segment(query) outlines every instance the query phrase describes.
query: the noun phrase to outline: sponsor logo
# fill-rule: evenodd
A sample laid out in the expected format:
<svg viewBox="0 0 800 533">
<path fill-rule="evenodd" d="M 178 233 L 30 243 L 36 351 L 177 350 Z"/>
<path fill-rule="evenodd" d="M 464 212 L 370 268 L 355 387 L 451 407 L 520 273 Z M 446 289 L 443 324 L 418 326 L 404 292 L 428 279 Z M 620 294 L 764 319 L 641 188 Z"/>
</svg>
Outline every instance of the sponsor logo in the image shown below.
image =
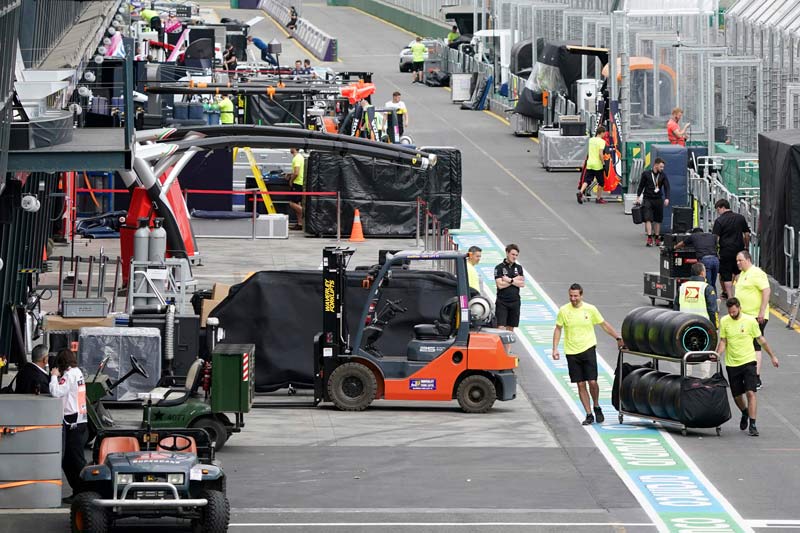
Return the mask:
<svg viewBox="0 0 800 533">
<path fill-rule="evenodd" d="M 324 300 L 325 312 L 329 312 L 331 313 L 335 312 L 335 284 L 334 280 L 325 280 L 324 291 Z"/>
<path fill-rule="evenodd" d="M 436 378 L 419 378 L 415 379 L 409 379 L 409 390 L 436 390 Z"/>
</svg>

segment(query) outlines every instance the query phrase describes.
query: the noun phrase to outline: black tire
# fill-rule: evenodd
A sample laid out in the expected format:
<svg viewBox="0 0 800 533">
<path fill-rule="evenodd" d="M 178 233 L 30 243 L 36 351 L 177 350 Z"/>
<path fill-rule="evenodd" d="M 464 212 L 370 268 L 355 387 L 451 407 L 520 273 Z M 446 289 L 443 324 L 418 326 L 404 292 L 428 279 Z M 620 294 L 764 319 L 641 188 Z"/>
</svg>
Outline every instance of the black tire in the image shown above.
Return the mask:
<svg viewBox="0 0 800 533">
<path fill-rule="evenodd" d="M 651 307 L 640 307 L 632 310 L 627 314 L 622 323 L 621 334 L 628 349 L 632 351 L 641 351 L 637 345 L 634 338 L 634 327 L 637 322 L 637 319 L 640 314 L 652 309 Z"/>
<path fill-rule="evenodd" d="M 457 400 L 462 410 L 467 413 L 486 413 L 491 409 L 496 400 L 497 395 L 494 383 L 488 377 L 481 375 L 472 375 L 467 377 L 459 384 L 456 395 Z"/>
<path fill-rule="evenodd" d="M 680 375 L 668 374 L 659 378 L 651 387 L 649 393 L 649 402 L 654 415 L 661 418 L 677 420 L 678 404 L 680 395 L 681 379 Z"/>
<path fill-rule="evenodd" d="M 377 389 L 377 383 L 374 373 L 367 367 L 360 363 L 344 363 L 335 369 L 328 378 L 327 387 L 328 394 L 335 406 L 342 411 L 361 411 L 367 408 L 375 398 Z"/>
<path fill-rule="evenodd" d="M 683 312 L 671 311 L 664 318 L 660 332 L 660 347 L 662 351 L 661 355 L 665 355 L 678 358 L 682 358 L 688 351 L 714 351 L 717 343 L 717 334 L 716 329 L 706 317 Z"/>
<path fill-rule="evenodd" d="M 203 417 L 192 421 L 189 427 L 193 428 L 204 429 L 209 434 L 210 442 L 215 443 L 215 451 L 220 451 L 224 446 L 228 438 L 228 431 L 225 425 L 218 419 L 210 417 Z"/>
<path fill-rule="evenodd" d="M 223 492 L 215 490 L 205 490 L 200 493 L 200 498 L 205 498 L 208 503 L 201 511 L 201 518 L 192 521 L 192 527 L 193 533 L 223 533 L 228 531 L 230 516 L 230 505 L 228 500 Z"/>
<path fill-rule="evenodd" d="M 633 393 L 633 401 L 637 412 L 648 416 L 656 414 L 651 401 L 651 392 L 654 385 L 660 378 L 668 375 L 663 372 L 654 371 L 643 375 L 639 380 Z"/>
<path fill-rule="evenodd" d="M 73 533 L 105 533 L 109 530 L 110 524 L 110 515 L 108 509 L 93 505 L 93 502 L 101 498 L 100 494 L 93 492 L 83 492 L 76 495 L 71 505 L 70 512 L 70 517 L 71 529 Z"/>
<path fill-rule="evenodd" d="M 624 379 L 622 383 L 622 391 L 621 398 L 622 410 L 630 412 L 637 412 L 634 400 L 634 391 L 636 390 L 639 380 L 646 374 L 655 370 L 651 368 L 637 368 L 629 373 Z"/>
</svg>

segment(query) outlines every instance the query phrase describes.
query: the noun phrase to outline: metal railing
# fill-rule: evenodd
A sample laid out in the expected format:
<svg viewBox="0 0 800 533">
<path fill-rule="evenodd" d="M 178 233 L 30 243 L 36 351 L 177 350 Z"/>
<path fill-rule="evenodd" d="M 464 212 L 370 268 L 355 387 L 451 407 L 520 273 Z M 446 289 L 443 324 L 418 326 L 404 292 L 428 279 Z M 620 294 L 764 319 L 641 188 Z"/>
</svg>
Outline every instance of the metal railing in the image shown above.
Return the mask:
<svg viewBox="0 0 800 533">
<path fill-rule="evenodd" d="M 417 197 L 416 202 L 416 224 L 415 247 L 421 247 L 425 251 L 458 250 L 458 245 L 453 238 L 448 228 L 443 228 L 441 220 L 428 209 L 428 203 L 421 198 Z M 455 266 L 452 261 L 435 261 L 435 269 L 441 270 L 451 271 Z"/>
</svg>

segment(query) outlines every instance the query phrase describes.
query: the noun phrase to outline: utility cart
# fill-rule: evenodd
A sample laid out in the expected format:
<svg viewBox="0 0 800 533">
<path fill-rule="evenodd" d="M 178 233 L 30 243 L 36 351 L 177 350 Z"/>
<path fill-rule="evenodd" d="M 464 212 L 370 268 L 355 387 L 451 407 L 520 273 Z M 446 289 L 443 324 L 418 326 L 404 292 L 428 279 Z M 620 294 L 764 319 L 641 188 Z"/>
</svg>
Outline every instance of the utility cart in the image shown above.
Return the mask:
<svg viewBox="0 0 800 533">
<path fill-rule="evenodd" d="M 625 416 L 630 416 L 679 427 L 684 437 L 690 427 L 714 427 L 717 435 L 721 434 L 721 424 L 731 418 L 726 391 L 711 390 L 711 387 L 727 388 L 727 383 L 721 376 L 721 363 L 718 354 L 713 351 L 689 351 L 680 359 L 671 357 L 623 349 L 619 351 L 616 384 L 619 396 L 618 421 L 622 425 Z M 724 408 L 728 412 L 708 413 L 707 420 L 720 420 L 714 424 L 693 425 L 687 422 L 682 404 L 685 400 L 684 388 L 688 380 L 693 380 L 691 385 L 698 384 L 692 388 L 706 387 L 716 400 L 724 400 Z M 703 380 L 689 376 L 686 372 L 690 366 L 706 362 L 715 362 L 716 371 L 711 379 Z M 622 372 L 626 355 L 649 359 L 652 366 L 644 366 L 634 369 L 623 377 Z M 680 374 L 661 372 L 658 367 L 661 361 L 680 364 Z M 713 402 L 709 402 L 709 409 L 714 407 Z"/>
</svg>

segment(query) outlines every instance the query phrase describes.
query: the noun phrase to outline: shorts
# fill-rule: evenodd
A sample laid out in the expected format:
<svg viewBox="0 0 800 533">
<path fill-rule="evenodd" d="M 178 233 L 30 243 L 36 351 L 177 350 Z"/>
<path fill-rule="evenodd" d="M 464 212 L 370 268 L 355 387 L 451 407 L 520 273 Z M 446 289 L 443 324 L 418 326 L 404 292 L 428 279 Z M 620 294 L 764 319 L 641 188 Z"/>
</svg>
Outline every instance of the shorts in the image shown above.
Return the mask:
<svg viewBox="0 0 800 533">
<path fill-rule="evenodd" d="M 723 282 L 731 282 L 734 276 L 738 275 L 740 272 L 736 262 L 736 256 L 738 252 L 733 254 L 734 255 L 725 254 L 721 252 L 719 258 L 719 276 Z"/>
<path fill-rule="evenodd" d="M 584 182 L 589 186 L 591 185 L 593 180 L 596 180 L 598 185 L 601 187 L 604 186 L 604 176 L 605 174 L 603 169 L 588 169 L 587 167 L 584 177 Z"/>
<path fill-rule="evenodd" d="M 419 72 L 423 71 L 424 61 L 420 62 L 412 62 L 412 66 L 411 71 L 414 72 Z"/>
<path fill-rule="evenodd" d="M 765 319 L 763 323 L 759 323 L 759 326 L 762 336 L 763 334 L 768 322 L 768 319 Z M 757 340 L 758 339 L 754 339 L 753 344 L 754 348 L 757 352 L 762 350 L 762 348 L 760 344 Z"/>
<path fill-rule="evenodd" d="M 596 345 L 582 352 L 574 355 L 568 354 L 566 357 L 568 365 L 569 376 L 572 383 L 577 383 L 587 381 L 596 381 L 598 376 L 597 364 Z"/>
<path fill-rule="evenodd" d="M 288 201 L 293 203 L 302 204 L 302 195 L 288 195 Z M 293 192 L 303 192 L 303 185 L 292 183 L 290 189 Z"/>
<path fill-rule="evenodd" d="M 648 222 L 661 223 L 663 219 L 664 200 L 661 198 L 648 198 L 643 198 L 642 211 L 643 221 Z"/>
<path fill-rule="evenodd" d="M 757 389 L 757 375 L 756 362 L 753 361 L 740 366 L 730 367 L 726 367 L 731 392 L 734 397 L 740 396 L 747 391 L 755 392 Z"/>
<path fill-rule="evenodd" d="M 495 313 L 498 326 L 518 327 L 520 318 L 520 311 L 521 303 L 519 302 L 512 304 L 505 303 L 498 300 L 495 306 Z"/>
</svg>

